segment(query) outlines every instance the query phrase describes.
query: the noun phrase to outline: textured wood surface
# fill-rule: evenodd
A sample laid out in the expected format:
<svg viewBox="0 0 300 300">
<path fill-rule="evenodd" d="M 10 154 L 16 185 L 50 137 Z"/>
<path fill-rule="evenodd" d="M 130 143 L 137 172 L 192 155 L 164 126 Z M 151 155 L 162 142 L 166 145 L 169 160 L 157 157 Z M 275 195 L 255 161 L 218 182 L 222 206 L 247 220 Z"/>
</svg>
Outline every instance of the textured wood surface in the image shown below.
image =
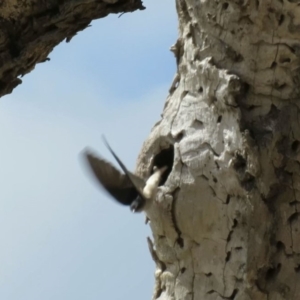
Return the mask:
<svg viewBox="0 0 300 300">
<path fill-rule="evenodd" d="M 156 200 L 147 213 L 153 234 L 153 241 L 148 241 L 152 256 L 157 266 L 154 299 L 220 300 L 224 299 L 247 300 L 295 300 L 300 298 L 300 195 L 300 128 L 299 124 L 300 10 L 298 1 L 266 0 L 225 1 L 217 0 L 176 0 L 179 19 L 179 38 L 172 48 L 178 65 L 178 71 L 171 86 L 161 120 L 155 125 L 140 154 L 137 171 L 146 176 L 155 161 L 155 157 L 163 148 L 174 147 L 174 157 L 173 168 L 165 184 L 161 187 Z"/>
</svg>

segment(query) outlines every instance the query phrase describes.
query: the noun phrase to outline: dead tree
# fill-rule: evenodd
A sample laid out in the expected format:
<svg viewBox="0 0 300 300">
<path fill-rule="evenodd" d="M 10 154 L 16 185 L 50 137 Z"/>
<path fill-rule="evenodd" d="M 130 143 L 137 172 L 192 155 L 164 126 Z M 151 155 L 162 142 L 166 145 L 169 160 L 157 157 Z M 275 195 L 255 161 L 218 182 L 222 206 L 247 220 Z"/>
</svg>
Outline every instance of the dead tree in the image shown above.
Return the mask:
<svg viewBox="0 0 300 300">
<path fill-rule="evenodd" d="M 156 263 L 154 299 L 185 299 L 198 300 L 211 299 L 260 300 L 295 300 L 299 298 L 300 262 L 300 219 L 298 194 L 300 189 L 300 133 L 298 116 L 299 104 L 299 66 L 300 46 L 299 7 L 297 1 L 287 0 L 200 0 L 176 0 L 179 22 L 179 38 L 172 48 L 178 68 L 163 110 L 162 118 L 154 127 L 139 156 L 137 170 L 145 178 L 151 171 L 153 165 L 167 165 L 169 169 L 161 183 L 157 197 L 148 213 L 154 241 L 148 240 L 151 253 Z M 103 17 L 109 13 L 126 12 L 144 8 L 139 0 L 86 0 L 46 1 L 35 0 L 19 1 L 5 0 L 1 2 L 0 77 L 0 96 L 11 92 L 21 81 L 19 77 L 31 71 L 36 63 L 45 61 L 54 46 L 65 39 L 69 41 L 76 32 L 87 27 L 92 19 Z"/>
<path fill-rule="evenodd" d="M 195 300 L 214 299 L 259 300 L 300 299 L 300 197 L 300 155 L 299 96 L 300 18 L 298 1 L 283 0 L 238 0 L 176 0 L 179 23 L 179 38 L 171 49 L 175 55 L 178 69 L 163 111 L 162 119 L 155 125 L 140 154 L 137 171 L 145 177 L 154 165 L 168 164 L 169 171 L 148 214 L 154 241 L 149 240 L 150 251 L 156 263 L 156 284 L 153 299 L 181 299 Z"/>
</svg>

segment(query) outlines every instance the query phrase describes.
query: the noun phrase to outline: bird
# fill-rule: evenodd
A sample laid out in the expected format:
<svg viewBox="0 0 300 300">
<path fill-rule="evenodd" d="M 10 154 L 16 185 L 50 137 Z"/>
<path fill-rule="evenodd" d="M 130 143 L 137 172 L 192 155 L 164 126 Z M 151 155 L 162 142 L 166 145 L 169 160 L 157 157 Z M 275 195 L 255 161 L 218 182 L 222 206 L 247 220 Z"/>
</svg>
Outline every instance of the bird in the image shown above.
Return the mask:
<svg viewBox="0 0 300 300">
<path fill-rule="evenodd" d="M 153 173 L 146 181 L 135 174 L 130 172 L 112 149 L 108 143 L 104 136 L 102 136 L 104 143 L 115 159 L 123 171 L 124 173 L 121 172 L 109 162 L 97 155 L 96 155 L 88 148 L 83 152 L 90 169 L 100 185 L 119 203 L 126 206 L 130 206 L 130 210 L 135 213 L 144 211 L 149 205 L 156 194 L 159 183 L 163 174 L 167 169 L 167 165 L 160 168 L 153 166 Z"/>
</svg>

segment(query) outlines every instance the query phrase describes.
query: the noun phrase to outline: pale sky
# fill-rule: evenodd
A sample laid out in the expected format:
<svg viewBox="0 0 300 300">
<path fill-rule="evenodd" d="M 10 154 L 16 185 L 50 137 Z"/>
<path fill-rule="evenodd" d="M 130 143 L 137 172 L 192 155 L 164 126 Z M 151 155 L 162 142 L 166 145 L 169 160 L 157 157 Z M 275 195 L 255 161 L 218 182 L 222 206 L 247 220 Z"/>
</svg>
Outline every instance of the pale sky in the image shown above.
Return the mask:
<svg viewBox="0 0 300 300">
<path fill-rule="evenodd" d="M 112 147 L 130 169 L 134 169 L 137 156 L 154 123 L 159 119 L 176 68 L 174 56 L 168 49 L 175 43 L 177 35 L 177 23 L 174 0 L 144 0 L 147 10 L 121 15 L 113 15 L 93 22 L 91 27 L 79 33 L 68 43 L 62 42 L 50 55 L 51 61 L 37 65 L 34 71 L 24 77 L 22 85 L 18 86 L 11 95 L 0 98 L 0 135 L 1 139 L 0 176 L 1 185 L 0 194 L 0 300 L 97 300 L 101 299 L 118 300 L 129 299 L 134 300 L 151 299 L 154 280 L 154 263 L 149 254 L 146 239 L 151 233 L 148 226 L 144 224 L 144 214 L 131 214 L 128 207 L 118 205 L 95 185 L 84 168 L 79 156 L 83 148 L 89 146 L 108 159 L 115 162 L 101 141 L 101 134 L 105 134 Z"/>
</svg>

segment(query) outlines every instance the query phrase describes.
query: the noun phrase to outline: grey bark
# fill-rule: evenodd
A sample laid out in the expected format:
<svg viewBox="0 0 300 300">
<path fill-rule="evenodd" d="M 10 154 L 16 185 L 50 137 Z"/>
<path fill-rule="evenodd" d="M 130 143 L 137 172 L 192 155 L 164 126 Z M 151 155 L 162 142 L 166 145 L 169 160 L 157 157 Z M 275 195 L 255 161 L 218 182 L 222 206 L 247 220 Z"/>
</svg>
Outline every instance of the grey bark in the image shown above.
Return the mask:
<svg viewBox="0 0 300 300">
<path fill-rule="evenodd" d="M 0 97 L 6 94 L 11 93 L 14 88 L 22 82 L 19 77 L 23 76 L 33 70 L 36 64 L 49 60 L 48 55 L 53 49 L 57 45 L 65 39 L 68 43 L 76 33 L 86 28 L 93 19 L 101 18 L 106 16 L 111 13 L 118 13 L 131 12 L 138 9 L 144 9 L 141 0 L 107 0 L 103 1 L 91 0 L 49 0 L 45 1 L 37 0 L 4 0 L 0 2 Z"/>
<path fill-rule="evenodd" d="M 147 212 L 153 234 L 153 240 L 148 240 L 150 251 L 156 263 L 154 299 L 233 299 L 238 300 L 247 299 L 290 300 L 299 299 L 300 262 L 299 163 L 300 156 L 299 103 L 300 11 L 296 0 L 227 0 L 176 0 L 179 22 L 179 37 L 172 49 L 175 55 L 178 70 L 174 77 L 161 119 L 154 127 L 140 154 L 137 171 L 146 178 L 154 164 L 169 157 L 172 151 L 160 156 L 163 149 L 174 148 L 174 158 L 171 171 L 166 182 L 159 190 L 156 200 Z M 57 44 L 65 39 L 69 41 L 78 31 L 86 28 L 92 19 L 103 17 L 110 13 L 128 12 L 143 8 L 140 0 L 69 0 L 63 1 L 17 0 L 3 0 L 0 5 L 0 97 L 10 92 L 22 81 L 19 77 L 31 71 L 37 63 L 46 61 L 48 55 Z"/>
<path fill-rule="evenodd" d="M 137 172 L 146 177 L 158 161 L 163 149 L 174 148 L 174 158 L 172 169 L 165 184 L 159 188 L 158 196 L 147 213 L 153 234 L 153 240 L 148 240 L 150 251 L 156 263 L 154 299 L 192 299 L 279 300 L 284 299 L 295 300 L 300 298 L 300 200 L 299 196 L 300 186 L 299 72 L 300 42 L 300 11 L 298 1 L 284 0 L 248 0 L 240 1 L 226 0 L 176 0 L 179 22 L 179 37 L 172 50 L 175 54 L 178 70 L 170 89 L 161 119 L 154 127 L 149 137 L 144 144 L 138 160 Z M 170 152 L 159 159 L 166 159 Z"/>
</svg>

